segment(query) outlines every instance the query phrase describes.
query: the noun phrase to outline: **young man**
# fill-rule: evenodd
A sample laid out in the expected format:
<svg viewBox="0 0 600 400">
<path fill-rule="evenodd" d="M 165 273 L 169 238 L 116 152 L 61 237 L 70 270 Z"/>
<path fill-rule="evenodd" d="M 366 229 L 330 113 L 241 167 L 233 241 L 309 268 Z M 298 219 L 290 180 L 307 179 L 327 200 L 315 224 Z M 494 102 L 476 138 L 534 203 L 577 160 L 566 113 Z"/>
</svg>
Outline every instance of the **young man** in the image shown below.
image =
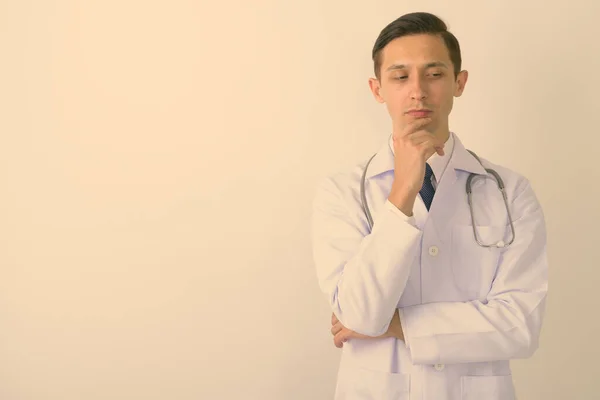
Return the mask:
<svg viewBox="0 0 600 400">
<path fill-rule="evenodd" d="M 448 126 L 454 98 L 463 94 L 469 73 L 461 69 L 460 44 L 441 19 L 429 13 L 411 13 L 398 18 L 382 30 L 373 48 L 375 75 L 368 83 L 376 100 L 386 106 L 392 121 L 392 133 L 374 157 L 349 170 L 331 174 L 321 182 L 315 196 L 312 221 L 312 238 L 318 281 L 333 311 L 331 331 L 336 345 L 342 348 L 335 399 L 486 400 L 507 400 L 516 398 L 509 361 L 532 356 L 537 349 L 545 306 L 547 291 L 546 229 L 543 212 L 528 180 L 518 173 L 470 153 Z M 505 186 L 505 199 L 494 175 L 483 168 L 493 169 Z M 362 181 L 368 211 L 364 210 L 361 192 Z M 472 203 L 466 194 L 469 185 Z M 367 214 L 372 216 L 372 228 Z"/>
</svg>

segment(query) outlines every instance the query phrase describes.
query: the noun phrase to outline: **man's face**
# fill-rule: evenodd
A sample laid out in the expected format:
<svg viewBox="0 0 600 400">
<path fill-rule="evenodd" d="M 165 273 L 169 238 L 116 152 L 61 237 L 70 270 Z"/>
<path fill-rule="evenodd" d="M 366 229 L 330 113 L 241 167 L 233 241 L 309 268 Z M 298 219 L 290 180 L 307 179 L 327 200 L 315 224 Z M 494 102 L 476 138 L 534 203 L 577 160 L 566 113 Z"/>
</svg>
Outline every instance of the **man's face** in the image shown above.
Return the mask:
<svg viewBox="0 0 600 400">
<path fill-rule="evenodd" d="M 424 128 L 444 139 L 448 133 L 448 118 L 453 106 L 453 98 L 461 95 L 464 89 L 468 75 L 467 71 L 461 71 L 456 80 L 454 76 L 454 68 L 449 56 L 448 50 L 442 38 L 434 35 L 423 34 L 400 37 L 390 42 L 382 51 L 381 57 L 380 80 L 373 78 L 369 81 L 371 89 L 377 101 L 385 103 L 393 123 L 394 132 L 401 132 L 404 126 L 417 118 L 430 117 L 433 121 Z M 420 112 L 416 110 L 427 110 Z"/>
</svg>

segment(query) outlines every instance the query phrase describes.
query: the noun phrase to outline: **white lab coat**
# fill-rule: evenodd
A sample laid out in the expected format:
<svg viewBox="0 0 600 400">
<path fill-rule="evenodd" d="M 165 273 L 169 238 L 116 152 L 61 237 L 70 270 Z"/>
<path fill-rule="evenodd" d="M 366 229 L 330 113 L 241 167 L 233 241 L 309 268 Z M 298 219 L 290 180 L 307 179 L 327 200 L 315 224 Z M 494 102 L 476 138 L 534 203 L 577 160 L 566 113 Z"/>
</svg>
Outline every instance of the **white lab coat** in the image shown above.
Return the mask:
<svg viewBox="0 0 600 400">
<path fill-rule="evenodd" d="M 509 360 L 530 357 L 536 351 L 544 313 L 548 284 L 545 223 L 542 209 L 527 179 L 517 173 L 480 157 L 486 168 L 494 168 L 504 181 L 516 236 L 514 243 L 506 248 L 485 248 L 478 246 L 474 238 L 465 187 L 469 173 L 485 173 L 480 163 L 465 148 L 454 133 L 454 149 L 428 212 L 418 195 L 414 207 L 415 220 L 411 223 L 390 208 L 387 199 L 393 180 L 394 156 L 387 142 L 380 149 L 369 166 L 366 183 L 367 200 L 374 220 L 374 228 L 370 234 L 360 200 L 360 181 L 366 161 L 348 170 L 329 175 L 319 184 L 314 201 L 312 221 L 312 242 L 318 282 L 332 310 L 344 326 L 353 331 L 370 336 L 385 334 L 395 310 L 399 309 L 405 342 L 394 338 L 374 339 L 352 339 L 344 344 L 339 367 L 335 395 L 336 400 L 372 399 L 383 400 L 510 400 L 516 399 Z M 473 180 L 473 207 L 478 235 L 484 243 L 509 242 L 511 234 L 504 202 L 493 178 Z"/>
</svg>

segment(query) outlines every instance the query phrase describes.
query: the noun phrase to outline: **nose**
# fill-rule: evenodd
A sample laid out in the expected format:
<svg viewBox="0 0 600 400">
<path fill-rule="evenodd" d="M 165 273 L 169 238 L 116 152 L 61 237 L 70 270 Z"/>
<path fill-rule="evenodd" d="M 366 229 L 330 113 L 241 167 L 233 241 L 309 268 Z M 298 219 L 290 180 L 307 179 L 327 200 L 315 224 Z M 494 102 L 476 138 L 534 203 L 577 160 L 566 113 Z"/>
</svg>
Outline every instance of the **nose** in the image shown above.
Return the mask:
<svg viewBox="0 0 600 400">
<path fill-rule="evenodd" d="M 419 76 L 412 78 L 412 81 L 410 89 L 410 93 L 411 99 L 416 100 L 422 100 L 426 98 L 427 97 L 427 93 L 424 80 Z"/>
</svg>

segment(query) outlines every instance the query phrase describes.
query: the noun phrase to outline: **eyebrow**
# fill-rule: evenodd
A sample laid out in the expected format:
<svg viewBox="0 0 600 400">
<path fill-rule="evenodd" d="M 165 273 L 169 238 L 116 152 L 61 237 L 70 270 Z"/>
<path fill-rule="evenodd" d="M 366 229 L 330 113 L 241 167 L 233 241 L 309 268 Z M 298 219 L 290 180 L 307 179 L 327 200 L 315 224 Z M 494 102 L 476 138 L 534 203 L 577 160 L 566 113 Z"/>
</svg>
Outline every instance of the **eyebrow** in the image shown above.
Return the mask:
<svg viewBox="0 0 600 400">
<path fill-rule="evenodd" d="M 425 64 L 425 68 L 437 67 L 448 68 L 446 64 L 442 62 L 438 61 L 434 62 L 432 62 Z M 400 69 L 405 69 L 407 66 L 404 64 L 394 64 L 389 67 L 385 70 L 388 71 Z"/>
</svg>

